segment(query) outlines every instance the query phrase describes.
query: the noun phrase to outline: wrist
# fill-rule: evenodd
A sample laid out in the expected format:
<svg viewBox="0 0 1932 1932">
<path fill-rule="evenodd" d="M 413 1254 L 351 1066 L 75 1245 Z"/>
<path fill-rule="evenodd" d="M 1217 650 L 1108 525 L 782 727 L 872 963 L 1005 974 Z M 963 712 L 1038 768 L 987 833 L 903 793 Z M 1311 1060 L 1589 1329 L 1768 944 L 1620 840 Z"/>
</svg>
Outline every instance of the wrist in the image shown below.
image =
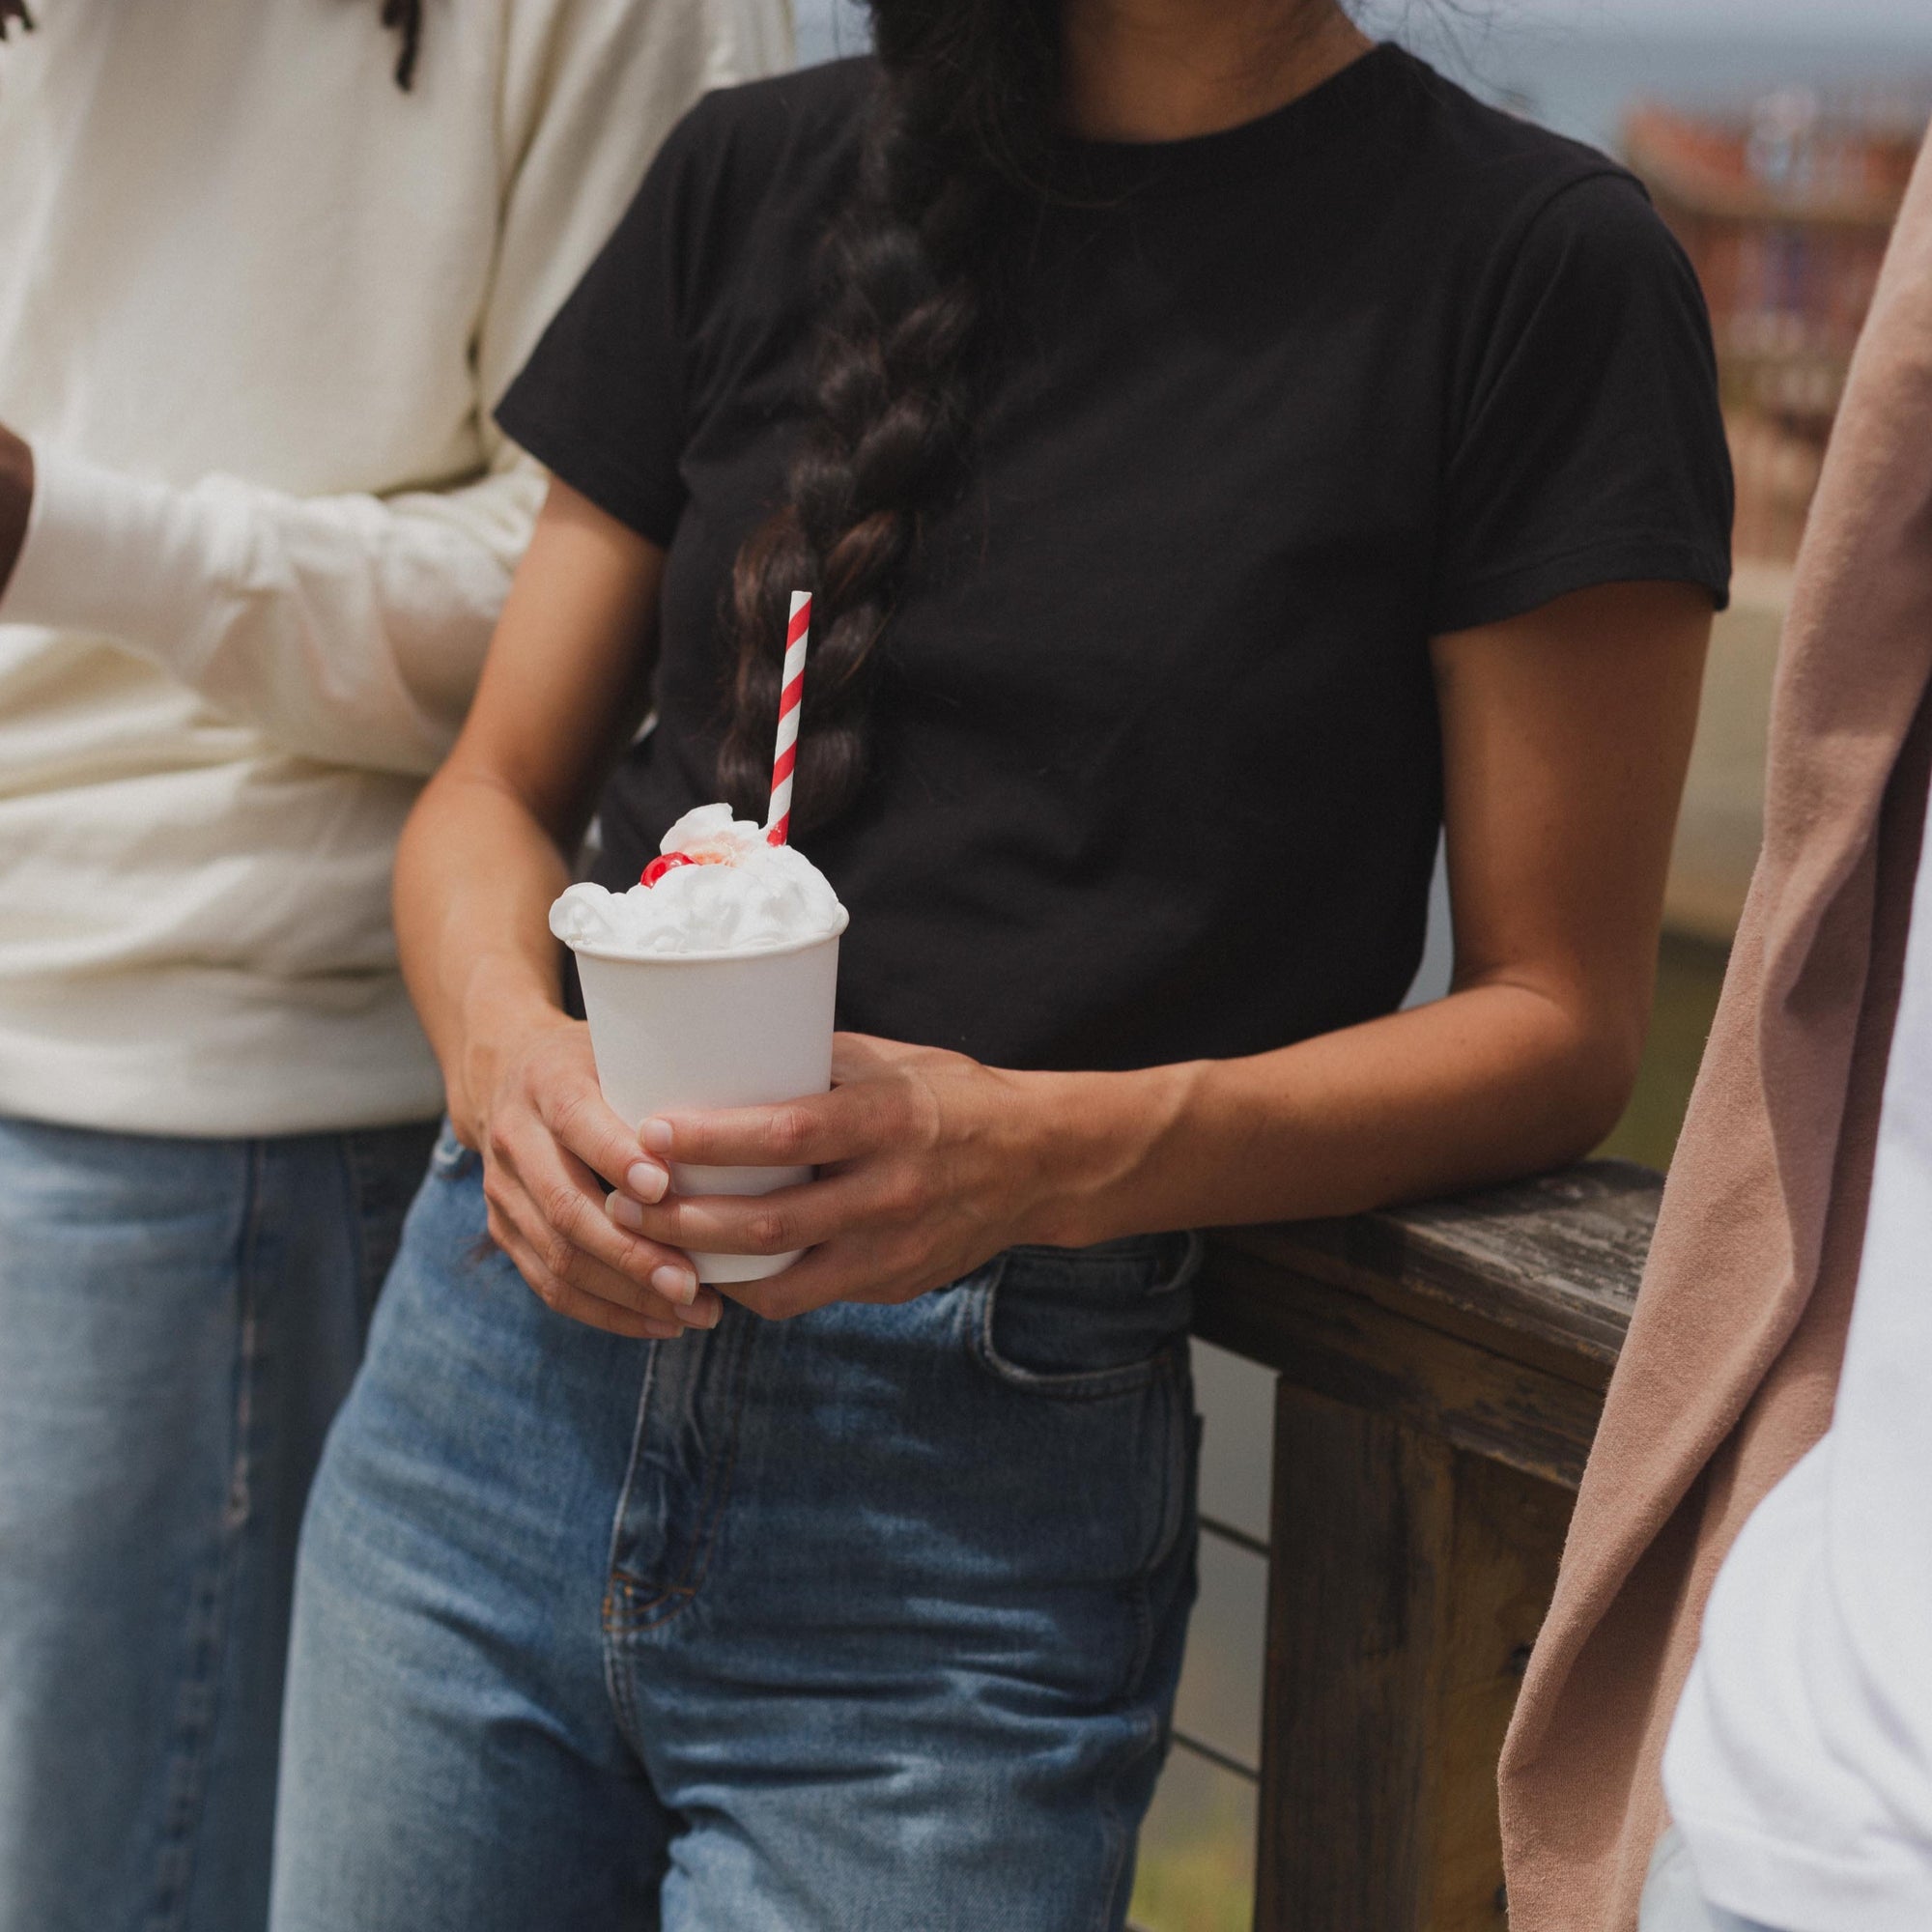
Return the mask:
<svg viewBox="0 0 1932 1932">
<path fill-rule="evenodd" d="M 1037 1074 L 1024 1077 L 1041 1084 L 1032 1099 L 1043 1126 L 1032 1151 L 1041 1186 L 1020 1239 L 1048 1245 L 1077 1247 L 1184 1224 L 1184 1207 L 1173 1193 L 1174 1147 L 1194 1098 L 1204 1064 L 1184 1063 L 1122 1073 Z"/>
<path fill-rule="evenodd" d="M 554 991 L 533 980 L 526 959 L 494 960 L 486 957 L 472 965 L 458 1001 L 456 1034 L 440 1052 L 452 1114 L 460 1126 L 469 1125 L 478 1139 L 487 1128 L 491 1101 L 505 1068 L 538 1033 L 572 1024 Z"/>
<path fill-rule="evenodd" d="M 35 485 L 35 462 L 30 444 L 11 431 L 0 425 L 0 597 L 4 595 L 23 550 L 31 514 Z"/>
</svg>

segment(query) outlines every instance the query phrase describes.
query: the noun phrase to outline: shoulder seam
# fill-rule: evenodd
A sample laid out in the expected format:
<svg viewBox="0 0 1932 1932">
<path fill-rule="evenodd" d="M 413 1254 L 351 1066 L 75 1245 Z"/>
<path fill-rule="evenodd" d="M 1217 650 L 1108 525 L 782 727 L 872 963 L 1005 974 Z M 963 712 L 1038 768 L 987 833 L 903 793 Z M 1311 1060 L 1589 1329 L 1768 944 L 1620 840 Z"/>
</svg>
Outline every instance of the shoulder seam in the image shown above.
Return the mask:
<svg viewBox="0 0 1932 1932">
<path fill-rule="evenodd" d="M 1541 195 L 1530 202 L 1520 212 L 1504 243 L 1513 256 L 1520 253 L 1531 231 L 1568 195 L 1598 182 L 1609 181 L 1623 184 L 1634 189 L 1644 207 L 1654 212 L 1654 205 L 1642 182 L 1627 168 L 1606 158 L 1604 163 L 1548 185 Z"/>
</svg>

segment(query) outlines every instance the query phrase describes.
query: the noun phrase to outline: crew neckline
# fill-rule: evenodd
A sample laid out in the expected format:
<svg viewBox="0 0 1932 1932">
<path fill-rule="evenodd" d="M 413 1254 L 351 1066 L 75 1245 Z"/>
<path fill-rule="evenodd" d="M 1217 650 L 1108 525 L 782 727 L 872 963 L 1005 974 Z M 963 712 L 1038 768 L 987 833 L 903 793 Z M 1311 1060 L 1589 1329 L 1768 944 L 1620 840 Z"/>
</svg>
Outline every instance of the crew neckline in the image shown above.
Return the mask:
<svg viewBox="0 0 1932 1932">
<path fill-rule="evenodd" d="M 1394 98 L 1396 81 L 1420 64 L 1393 42 L 1378 42 L 1324 80 L 1258 118 L 1208 133 L 1163 141 L 1104 140 L 1065 135 L 1053 144 L 1053 172 L 1059 185 L 1101 196 L 1181 193 L 1225 185 L 1321 147 L 1362 125 L 1363 119 Z"/>
</svg>

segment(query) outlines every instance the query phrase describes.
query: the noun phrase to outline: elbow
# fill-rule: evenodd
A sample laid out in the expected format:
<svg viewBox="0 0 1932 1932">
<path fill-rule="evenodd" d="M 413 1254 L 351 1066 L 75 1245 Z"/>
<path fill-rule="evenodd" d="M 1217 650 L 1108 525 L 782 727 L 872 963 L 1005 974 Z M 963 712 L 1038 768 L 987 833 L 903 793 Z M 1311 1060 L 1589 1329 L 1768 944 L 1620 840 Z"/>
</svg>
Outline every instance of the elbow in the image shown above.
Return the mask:
<svg viewBox="0 0 1932 1932">
<path fill-rule="evenodd" d="M 1506 986 L 1514 1010 L 1510 1024 L 1508 1125 L 1497 1148 L 1513 1175 L 1548 1171 L 1589 1156 L 1617 1126 L 1634 1090 L 1649 1028 L 1649 987 L 1607 994 L 1583 982 L 1514 978 L 1489 982 L 1499 991 Z"/>
<path fill-rule="evenodd" d="M 1569 1165 L 1592 1155 L 1616 1127 L 1623 1116 L 1634 1084 L 1634 1079 L 1614 1086 L 1605 1084 L 1578 1095 L 1575 1105 L 1569 1110 L 1563 1127 L 1553 1135 L 1550 1155 L 1543 1165 L 1553 1168 Z"/>
<path fill-rule="evenodd" d="M 1615 1129 L 1630 1102 L 1638 1076 L 1647 1027 L 1646 1013 L 1588 1013 L 1577 1015 L 1550 1060 L 1543 1122 L 1546 1145 L 1541 1165 L 1553 1168 L 1587 1157 Z"/>
</svg>

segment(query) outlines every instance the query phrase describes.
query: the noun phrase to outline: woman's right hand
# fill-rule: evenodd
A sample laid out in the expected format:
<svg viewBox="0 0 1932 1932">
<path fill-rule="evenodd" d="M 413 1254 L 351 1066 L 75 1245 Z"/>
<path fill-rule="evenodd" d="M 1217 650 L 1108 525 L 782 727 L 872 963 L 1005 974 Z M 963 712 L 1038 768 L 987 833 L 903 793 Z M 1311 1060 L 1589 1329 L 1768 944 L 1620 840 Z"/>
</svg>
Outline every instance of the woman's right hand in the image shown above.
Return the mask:
<svg viewBox="0 0 1932 1932">
<path fill-rule="evenodd" d="M 668 1172 L 643 1153 L 635 1132 L 603 1101 L 585 1024 L 555 1013 L 520 1033 L 494 1055 L 471 1055 L 467 1095 L 451 1088 L 451 1113 L 458 1137 L 482 1151 L 489 1234 L 547 1306 L 576 1321 L 631 1338 L 668 1339 L 717 1323 L 722 1306 L 716 1291 L 699 1286 L 687 1255 L 627 1232 L 609 1217 L 600 1179 L 656 1201 L 668 1187 Z"/>
</svg>

